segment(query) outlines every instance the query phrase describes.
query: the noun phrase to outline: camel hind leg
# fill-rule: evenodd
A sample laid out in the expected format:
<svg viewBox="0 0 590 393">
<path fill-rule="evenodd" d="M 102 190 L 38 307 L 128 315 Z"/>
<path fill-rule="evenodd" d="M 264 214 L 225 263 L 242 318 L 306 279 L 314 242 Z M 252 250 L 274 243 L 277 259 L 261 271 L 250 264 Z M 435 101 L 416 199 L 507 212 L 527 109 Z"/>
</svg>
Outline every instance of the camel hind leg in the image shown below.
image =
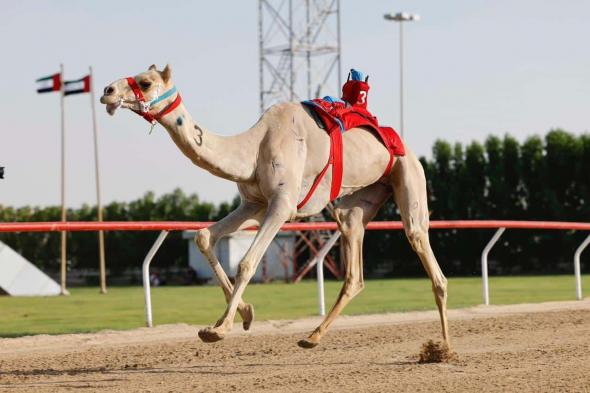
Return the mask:
<svg viewBox="0 0 590 393">
<path fill-rule="evenodd" d="M 365 227 L 374 217 L 378 210 L 391 194 L 391 187 L 382 183 L 375 183 L 348 196 L 344 197 L 335 210 L 335 217 L 342 235 L 341 242 L 341 258 L 346 267 L 346 276 L 341 290 L 335 303 L 324 320 L 308 338 L 299 341 L 298 345 L 303 348 L 311 348 L 317 345 L 332 323 L 350 301 L 364 289 L 363 269 L 363 259 L 362 252 Z"/>
<path fill-rule="evenodd" d="M 406 156 L 399 158 L 393 170 L 392 177 L 395 201 L 399 209 L 407 238 L 414 251 L 416 252 L 432 283 L 432 288 L 441 319 L 442 333 L 445 342 L 450 349 L 450 339 L 448 329 L 447 306 L 447 280 L 441 270 L 430 245 L 428 232 L 429 226 L 429 214 L 427 202 L 426 183 L 424 171 L 420 163 L 412 152 L 408 151 Z"/>
</svg>

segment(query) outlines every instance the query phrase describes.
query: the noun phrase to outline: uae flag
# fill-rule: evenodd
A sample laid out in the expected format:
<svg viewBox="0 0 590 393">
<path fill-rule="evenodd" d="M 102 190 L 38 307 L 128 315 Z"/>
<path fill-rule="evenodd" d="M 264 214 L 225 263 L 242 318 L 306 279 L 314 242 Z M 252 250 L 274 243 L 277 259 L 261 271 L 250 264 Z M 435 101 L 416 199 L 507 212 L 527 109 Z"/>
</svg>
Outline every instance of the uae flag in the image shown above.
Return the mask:
<svg viewBox="0 0 590 393">
<path fill-rule="evenodd" d="M 45 93 L 57 91 L 60 91 L 61 87 L 61 78 L 59 73 L 57 73 L 52 75 L 38 79 L 36 80 L 37 86 L 37 93 Z"/>
<path fill-rule="evenodd" d="M 86 93 L 90 92 L 90 87 L 91 79 L 90 74 L 78 80 L 70 81 L 65 81 L 64 90 L 64 94 L 67 95 Z"/>
</svg>

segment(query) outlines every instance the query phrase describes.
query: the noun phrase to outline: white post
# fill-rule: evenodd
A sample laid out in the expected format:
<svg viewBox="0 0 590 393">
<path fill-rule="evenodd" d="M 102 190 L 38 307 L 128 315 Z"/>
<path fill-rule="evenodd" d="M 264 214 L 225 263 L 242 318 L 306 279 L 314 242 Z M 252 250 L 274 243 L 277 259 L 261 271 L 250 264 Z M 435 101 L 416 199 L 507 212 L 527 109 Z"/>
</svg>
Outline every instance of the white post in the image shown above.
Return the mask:
<svg viewBox="0 0 590 393">
<path fill-rule="evenodd" d="M 324 316 L 325 314 L 325 301 L 324 280 L 324 276 L 323 267 L 324 259 L 322 258 L 316 265 L 317 277 L 318 301 L 319 315 Z"/>
<path fill-rule="evenodd" d="M 158 250 L 165 239 L 169 231 L 164 230 L 160 232 L 158 237 L 146 256 L 143 263 L 142 268 L 143 278 L 143 282 L 145 301 L 145 307 L 146 321 L 147 327 L 153 327 L 152 317 L 151 294 L 150 290 L 149 267 L 152 260 Z"/>
<path fill-rule="evenodd" d="M 590 236 L 589 234 L 582 243 L 577 249 L 574 256 L 574 269 L 576 285 L 576 300 L 582 300 L 582 287 L 581 276 L 580 257 L 585 248 L 590 244 Z"/>
<path fill-rule="evenodd" d="M 341 235 L 340 231 L 336 231 L 318 252 L 316 268 L 317 274 L 318 299 L 319 313 L 321 316 L 325 316 L 325 300 L 323 267 L 325 258 L 329 252 Z"/>
<path fill-rule="evenodd" d="M 482 278 L 483 288 L 483 297 L 485 305 L 489 305 L 489 293 L 488 270 L 488 254 L 504 232 L 506 228 L 499 228 L 483 250 L 481 257 Z"/>
</svg>

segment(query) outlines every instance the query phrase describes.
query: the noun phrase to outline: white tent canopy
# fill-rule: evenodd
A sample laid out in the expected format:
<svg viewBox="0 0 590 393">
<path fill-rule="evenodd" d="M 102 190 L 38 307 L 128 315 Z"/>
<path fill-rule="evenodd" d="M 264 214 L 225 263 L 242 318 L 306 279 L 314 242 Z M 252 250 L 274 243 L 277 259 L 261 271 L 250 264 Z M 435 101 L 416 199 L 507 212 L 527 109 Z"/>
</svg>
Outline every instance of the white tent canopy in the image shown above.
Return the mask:
<svg viewBox="0 0 590 393">
<path fill-rule="evenodd" d="M 0 242 L 0 288 L 9 295 L 14 296 L 54 296 L 60 294 L 60 285 L 53 280 L 34 265 L 4 243 Z"/>
</svg>

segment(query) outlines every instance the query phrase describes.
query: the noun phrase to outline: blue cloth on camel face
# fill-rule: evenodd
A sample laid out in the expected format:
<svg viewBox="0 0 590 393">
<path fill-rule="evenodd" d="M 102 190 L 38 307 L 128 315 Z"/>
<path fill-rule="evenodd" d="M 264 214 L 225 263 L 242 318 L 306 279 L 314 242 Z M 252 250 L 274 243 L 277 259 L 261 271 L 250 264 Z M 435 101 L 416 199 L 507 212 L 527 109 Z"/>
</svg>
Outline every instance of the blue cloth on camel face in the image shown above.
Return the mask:
<svg viewBox="0 0 590 393">
<path fill-rule="evenodd" d="M 365 81 L 365 74 L 361 71 L 353 69 L 351 69 L 351 80 L 358 81 Z"/>
</svg>

